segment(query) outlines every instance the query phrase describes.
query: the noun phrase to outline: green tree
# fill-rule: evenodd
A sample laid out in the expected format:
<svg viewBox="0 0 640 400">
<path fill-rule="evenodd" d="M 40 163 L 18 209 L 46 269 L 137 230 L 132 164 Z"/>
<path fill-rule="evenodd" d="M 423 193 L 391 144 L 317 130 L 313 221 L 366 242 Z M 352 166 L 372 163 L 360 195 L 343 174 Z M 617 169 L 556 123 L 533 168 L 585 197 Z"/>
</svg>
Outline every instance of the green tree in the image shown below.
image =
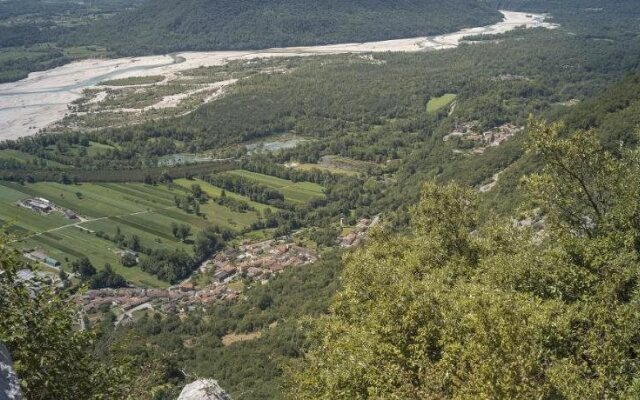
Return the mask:
<svg viewBox="0 0 640 400">
<path fill-rule="evenodd" d="M 74 272 L 79 274 L 82 279 L 86 279 L 90 278 L 96 274 L 96 270 L 89 259 L 85 257 L 80 258 L 80 259 L 73 261 L 71 265 Z"/>
<path fill-rule="evenodd" d="M 136 265 L 138 263 L 136 255 L 131 253 L 132 252 L 125 252 L 121 257 L 121 264 L 126 267 L 132 267 Z"/>
<path fill-rule="evenodd" d="M 191 229 L 190 225 L 184 224 L 182 224 L 178 226 L 177 235 L 178 238 L 183 241 L 186 241 L 191 234 Z"/>
</svg>

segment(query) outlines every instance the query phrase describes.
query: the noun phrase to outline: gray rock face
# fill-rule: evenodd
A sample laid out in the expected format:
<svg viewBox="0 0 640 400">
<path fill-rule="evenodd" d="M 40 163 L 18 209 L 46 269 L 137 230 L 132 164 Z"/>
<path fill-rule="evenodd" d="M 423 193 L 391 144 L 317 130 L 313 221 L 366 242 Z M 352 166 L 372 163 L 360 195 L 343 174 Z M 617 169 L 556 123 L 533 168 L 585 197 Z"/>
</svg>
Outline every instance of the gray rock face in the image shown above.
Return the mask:
<svg viewBox="0 0 640 400">
<path fill-rule="evenodd" d="M 3 343 L 0 342 L 0 400 L 18 400 L 22 399 L 18 378 L 12 368 L 12 361 L 8 350 Z"/>
<path fill-rule="evenodd" d="M 210 379 L 202 379 L 193 382 L 184 387 L 178 399 L 179 400 L 231 400 L 231 398 L 219 385 L 217 381 Z"/>
</svg>

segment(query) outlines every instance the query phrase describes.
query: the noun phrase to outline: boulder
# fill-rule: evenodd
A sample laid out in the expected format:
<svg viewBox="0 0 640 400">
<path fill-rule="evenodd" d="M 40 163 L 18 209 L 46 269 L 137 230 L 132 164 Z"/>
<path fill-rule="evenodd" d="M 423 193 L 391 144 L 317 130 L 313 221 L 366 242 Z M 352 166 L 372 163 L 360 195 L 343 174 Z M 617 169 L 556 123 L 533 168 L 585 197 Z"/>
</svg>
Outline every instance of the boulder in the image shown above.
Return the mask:
<svg viewBox="0 0 640 400">
<path fill-rule="evenodd" d="M 201 379 L 191 383 L 184 387 L 178 399 L 179 400 L 231 400 L 230 396 L 221 388 L 217 381 L 210 379 Z"/>
<path fill-rule="evenodd" d="M 18 378 L 13 370 L 11 357 L 8 350 L 3 343 L 0 342 L 0 399 L 17 400 L 22 399 Z"/>
</svg>

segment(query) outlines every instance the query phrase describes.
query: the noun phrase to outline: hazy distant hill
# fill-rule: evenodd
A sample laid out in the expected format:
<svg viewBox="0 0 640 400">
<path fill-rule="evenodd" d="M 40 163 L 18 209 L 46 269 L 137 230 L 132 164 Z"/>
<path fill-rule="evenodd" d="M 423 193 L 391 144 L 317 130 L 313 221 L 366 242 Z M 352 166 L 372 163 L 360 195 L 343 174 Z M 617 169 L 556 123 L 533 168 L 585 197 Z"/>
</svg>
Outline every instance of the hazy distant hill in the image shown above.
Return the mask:
<svg viewBox="0 0 640 400">
<path fill-rule="evenodd" d="M 91 27 L 88 31 L 82 32 L 80 40 L 87 43 L 105 45 L 119 54 L 134 54 L 157 53 L 185 50 L 242 49 L 387 39 L 427 35 L 456 30 L 463 27 L 490 24 L 502 18 L 490 1 L 481 0 L 239 0 L 148 0 L 142 7 L 120 14 L 109 20 Z"/>
</svg>

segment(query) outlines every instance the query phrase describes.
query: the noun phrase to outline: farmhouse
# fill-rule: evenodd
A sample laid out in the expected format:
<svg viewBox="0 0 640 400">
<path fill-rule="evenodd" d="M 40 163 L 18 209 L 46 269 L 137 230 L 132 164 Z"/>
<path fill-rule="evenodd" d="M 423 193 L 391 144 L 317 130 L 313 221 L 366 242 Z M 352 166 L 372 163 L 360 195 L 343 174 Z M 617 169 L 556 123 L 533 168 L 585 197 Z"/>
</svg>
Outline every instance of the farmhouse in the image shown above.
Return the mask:
<svg viewBox="0 0 640 400">
<path fill-rule="evenodd" d="M 34 211 L 44 213 L 49 213 L 53 210 L 53 206 L 51 202 L 43 198 L 35 198 L 31 199 L 23 200 L 22 204 L 24 207 L 32 209 Z"/>
<path fill-rule="evenodd" d="M 359 221 L 355 228 L 345 235 L 338 238 L 337 243 L 340 247 L 345 248 L 350 248 L 359 246 L 365 239 L 370 229 L 380 224 L 380 216 L 376 216 L 372 219 L 363 219 Z"/>
</svg>

